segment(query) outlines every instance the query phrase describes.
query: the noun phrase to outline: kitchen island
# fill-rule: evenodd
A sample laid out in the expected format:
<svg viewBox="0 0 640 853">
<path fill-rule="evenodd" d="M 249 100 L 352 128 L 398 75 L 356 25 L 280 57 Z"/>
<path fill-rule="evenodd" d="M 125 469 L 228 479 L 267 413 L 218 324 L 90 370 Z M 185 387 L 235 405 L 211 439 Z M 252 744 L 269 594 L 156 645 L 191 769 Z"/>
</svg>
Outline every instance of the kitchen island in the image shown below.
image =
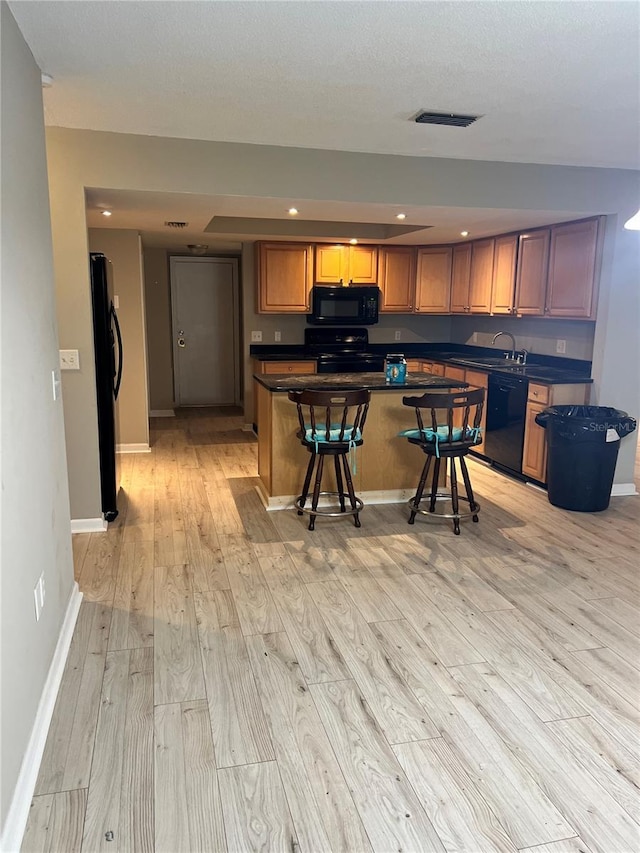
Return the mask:
<svg viewBox="0 0 640 853">
<path fill-rule="evenodd" d="M 304 389 L 345 391 L 365 388 L 371 391 L 371 399 L 364 431 L 364 444 L 355 451 L 355 463 L 352 473 L 356 492 L 366 504 L 407 501 L 414 493 L 423 463 L 423 455 L 404 438 L 396 437 L 400 431 L 415 426 L 414 410 L 402 405 L 402 397 L 408 394 L 419 395 L 430 390 L 445 390 L 466 387 L 466 382 L 424 373 L 409 375 L 405 384 L 390 385 L 385 382 L 385 373 L 352 374 L 276 375 L 255 374 L 254 378 L 258 435 L 258 465 L 261 497 L 268 509 L 291 508 L 300 492 L 309 458 L 308 452 L 296 436 L 299 426 L 295 404 L 288 399 L 287 391 Z"/>
</svg>

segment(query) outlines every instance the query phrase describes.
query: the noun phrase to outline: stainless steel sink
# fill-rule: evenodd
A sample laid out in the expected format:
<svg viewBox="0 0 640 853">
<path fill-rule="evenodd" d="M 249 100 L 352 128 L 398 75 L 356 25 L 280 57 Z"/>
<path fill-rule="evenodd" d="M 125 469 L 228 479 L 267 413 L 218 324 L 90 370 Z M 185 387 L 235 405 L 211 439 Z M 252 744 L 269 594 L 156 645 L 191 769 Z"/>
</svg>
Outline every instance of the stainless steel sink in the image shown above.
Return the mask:
<svg viewBox="0 0 640 853">
<path fill-rule="evenodd" d="M 484 357 L 472 358 L 456 357 L 455 361 L 469 366 L 482 367 L 498 367 L 510 369 L 516 369 L 523 366 L 510 359 L 506 359 L 503 357 Z"/>
</svg>

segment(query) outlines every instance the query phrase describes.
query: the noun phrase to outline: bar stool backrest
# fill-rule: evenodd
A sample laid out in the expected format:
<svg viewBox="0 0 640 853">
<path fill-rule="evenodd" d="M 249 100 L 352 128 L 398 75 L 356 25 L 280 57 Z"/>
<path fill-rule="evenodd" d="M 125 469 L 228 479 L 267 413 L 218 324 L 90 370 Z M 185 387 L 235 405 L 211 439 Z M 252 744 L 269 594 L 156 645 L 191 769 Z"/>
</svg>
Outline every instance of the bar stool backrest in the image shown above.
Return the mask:
<svg viewBox="0 0 640 853">
<path fill-rule="evenodd" d="M 331 433 L 331 442 L 361 442 L 370 399 L 370 390 L 338 391 L 306 390 L 289 391 L 288 398 L 296 403 L 301 433 L 301 437 L 311 441 L 326 441 Z M 308 407 L 308 420 L 305 416 L 304 406 Z"/>
<path fill-rule="evenodd" d="M 485 396 L 484 387 L 471 390 L 466 389 L 450 392 L 427 392 L 419 397 L 403 397 L 403 405 L 410 406 L 415 409 L 418 427 L 421 433 L 431 430 L 436 434 L 440 430 L 440 442 L 451 443 L 467 443 L 472 445 L 478 442 L 477 438 L 482 418 Z M 431 423 L 425 426 L 421 410 L 428 410 Z M 461 422 L 456 416 L 457 411 L 461 413 Z M 446 434 L 442 434 L 442 427 L 446 427 Z M 454 439 L 454 432 L 461 437 Z"/>
</svg>

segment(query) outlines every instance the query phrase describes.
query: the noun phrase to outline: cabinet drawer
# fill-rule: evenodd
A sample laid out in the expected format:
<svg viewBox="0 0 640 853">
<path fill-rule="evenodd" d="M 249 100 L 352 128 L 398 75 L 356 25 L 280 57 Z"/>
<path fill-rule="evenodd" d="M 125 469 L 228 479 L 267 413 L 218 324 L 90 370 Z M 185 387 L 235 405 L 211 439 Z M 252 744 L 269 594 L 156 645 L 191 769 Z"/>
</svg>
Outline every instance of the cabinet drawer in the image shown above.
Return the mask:
<svg viewBox="0 0 640 853">
<path fill-rule="evenodd" d="M 534 402 L 546 405 L 548 405 L 550 401 L 550 387 L 545 385 L 530 383 L 528 393 L 528 399 Z"/>
<path fill-rule="evenodd" d="M 284 373 L 303 374 L 314 374 L 316 371 L 316 363 L 312 361 L 300 361 L 296 362 L 263 362 L 261 371 L 265 374 L 280 374 Z"/>
</svg>

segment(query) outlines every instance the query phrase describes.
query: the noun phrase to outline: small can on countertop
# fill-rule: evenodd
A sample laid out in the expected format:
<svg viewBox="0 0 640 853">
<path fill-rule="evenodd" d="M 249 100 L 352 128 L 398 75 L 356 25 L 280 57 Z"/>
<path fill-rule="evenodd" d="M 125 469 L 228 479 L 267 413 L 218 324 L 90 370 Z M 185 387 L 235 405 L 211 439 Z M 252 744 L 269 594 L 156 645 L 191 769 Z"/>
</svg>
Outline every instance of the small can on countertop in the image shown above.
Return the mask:
<svg viewBox="0 0 640 853">
<path fill-rule="evenodd" d="M 397 354 L 389 353 L 385 359 L 385 372 L 386 382 L 390 384 L 401 384 L 406 382 L 407 364 L 404 354 Z"/>
</svg>

